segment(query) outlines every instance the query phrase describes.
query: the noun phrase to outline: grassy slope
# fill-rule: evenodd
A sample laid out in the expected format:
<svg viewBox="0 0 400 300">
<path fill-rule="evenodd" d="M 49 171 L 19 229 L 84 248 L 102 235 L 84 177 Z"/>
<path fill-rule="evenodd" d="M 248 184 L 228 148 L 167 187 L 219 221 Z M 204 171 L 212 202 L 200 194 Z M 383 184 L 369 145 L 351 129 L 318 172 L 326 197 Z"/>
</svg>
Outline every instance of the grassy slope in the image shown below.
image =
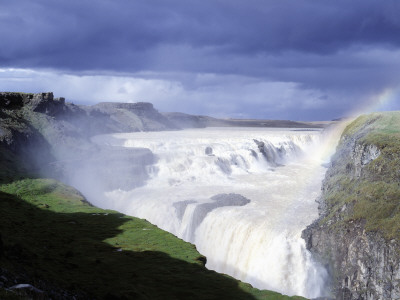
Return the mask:
<svg viewBox="0 0 400 300">
<path fill-rule="evenodd" d="M 388 239 L 400 239 L 400 112 L 386 112 L 361 116 L 348 126 L 342 136 L 349 138 L 360 135 L 357 144 L 374 144 L 382 151 L 380 156 L 365 166 L 360 178 L 354 178 L 351 173 L 351 167 L 350 157 L 338 163 L 336 172 L 329 180 L 326 201 L 332 212 L 328 219 L 345 205 L 351 205 L 350 214 L 346 216 L 345 221 L 356 220 L 365 220 L 367 231 L 380 231 Z"/>
<path fill-rule="evenodd" d="M 0 258 L 0 266 L 15 274 L 26 274 L 31 284 L 40 287 L 42 279 L 64 289 L 87 293 L 92 297 L 110 299 L 287 299 L 291 298 L 273 292 L 257 290 L 228 276 L 205 269 L 203 265 L 204 257 L 197 252 L 194 246 L 179 239 L 144 220 L 123 215 L 114 211 L 107 211 L 88 205 L 80 194 L 72 188 L 51 179 L 26 178 L 12 168 L 14 158 L 10 153 L 2 151 L 2 159 L 9 155 L 2 165 L 2 183 L 0 187 L 0 230 L 5 247 L 5 257 Z M 1 298 L 15 299 L 15 296 L 0 289 Z M 294 297 L 290 299 L 303 299 L 300 297 Z"/>
</svg>

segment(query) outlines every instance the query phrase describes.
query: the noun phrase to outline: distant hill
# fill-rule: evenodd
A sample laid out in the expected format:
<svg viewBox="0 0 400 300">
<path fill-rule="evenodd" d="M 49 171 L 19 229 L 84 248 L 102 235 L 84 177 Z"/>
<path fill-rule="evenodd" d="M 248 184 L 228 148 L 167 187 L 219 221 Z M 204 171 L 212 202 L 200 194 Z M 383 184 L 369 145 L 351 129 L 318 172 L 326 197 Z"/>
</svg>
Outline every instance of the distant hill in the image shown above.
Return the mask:
<svg viewBox="0 0 400 300">
<path fill-rule="evenodd" d="M 220 119 L 207 116 L 193 115 L 183 113 L 175 112 L 168 112 L 166 113 L 162 113 L 168 120 L 176 126 L 182 128 L 193 128 L 216 127 L 262 127 L 285 128 L 323 128 L 327 126 L 333 122 L 299 122 L 287 120 L 268 120 L 246 119 Z"/>
</svg>

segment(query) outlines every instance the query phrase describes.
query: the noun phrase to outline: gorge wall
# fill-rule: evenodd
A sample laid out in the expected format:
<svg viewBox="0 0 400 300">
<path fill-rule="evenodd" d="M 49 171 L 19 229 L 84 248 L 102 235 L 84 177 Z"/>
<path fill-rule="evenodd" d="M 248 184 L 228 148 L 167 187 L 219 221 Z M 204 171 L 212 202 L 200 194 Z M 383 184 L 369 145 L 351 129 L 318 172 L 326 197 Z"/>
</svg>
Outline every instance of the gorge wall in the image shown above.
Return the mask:
<svg viewBox="0 0 400 300">
<path fill-rule="evenodd" d="M 174 130 L 178 128 L 168 120 L 155 109 L 151 103 L 102 103 L 92 106 L 80 106 L 65 102 L 65 98 L 54 98 L 53 93 L 27 94 L 23 93 L 1 92 L 0 97 L 0 146 L 9 153 L 10 158 L 2 160 L 3 166 L 16 160 L 15 155 L 22 162 L 19 170 L 12 171 L 16 168 L 2 168 L 8 172 L 5 176 L 13 177 L 13 173 L 35 173 L 57 178 L 68 182 L 75 177 L 76 172 L 85 172 L 86 177 L 97 183 L 99 187 L 111 188 L 141 185 L 146 178 L 146 173 L 143 169 L 143 165 L 154 163 L 154 158 L 151 152 L 145 149 L 113 149 L 113 156 L 110 155 L 110 149 L 106 146 L 101 147 L 90 142 L 90 137 L 97 134 L 121 132 Z M 109 176 L 110 170 L 114 168 L 119 170 L 118 176 Z"/>
<path fill-rule="evenodd" d="M 400 231 L 400 112 L 363 115 L 346 128 L 325 178 L 322 195 L 319 200 L 320 218 L 302 233 L 309 250 L 325 264 L 331 276 L 332 293 L 338 299 L 400 299 L 400 253 L 399 249 Z M 157 131 L 177 129 L 178 125 L 171 116 L 160 114 L 150 103 L 105 103 L 92 106 L 80 106 L 65 102 L 64 98 L 54 98 L 52 93 L 29 94 L 17 93 L 0 93 L 0 177 L 4 183 L 34 173 L 45 173 L 57 178 L 64 176 L 74 177 L 75 172 L 87 172 L 87 178 L 92 178 L 98 187 L 113 188 L 142 184 L 147 178 L 143 165 L 152 165 L 156 159 L 150 151 L 145 149 L 120 149 L 117 155 L 110 156 L 110 149 L 91 143 L 89 138 L 97 134 L 132 131 Z M 121 170 L 120 175 L 109 180 L 108 170 L 116 167 Z M 3 232 L 0 241 L 0 258 L 4 257 L 4 248 L 1 241 L 6 239 Z M 184 126 L 202 127 L 206 125 L 196 119 L 196 123 Z M 106 162 L 100 166 L 99 161 Z"/>
<path fill-rule="evenodd" d="M 400 222 L 400 112 L 389 113 L 378 113 L 360 117 L 348 126 L 344 131 L 323 183 L 323 189 L 319 204 L 320 218 L 303 232 L 303 237 L 306 241 L 308 249 L 325 264 L 331 276 L 332 292 L 336 299 L 400 299 L 400 252 L 399 248 Z"/>
<path fill-rule="evenodd" d="M 0 299 L 239 299 L 305 299 L 301 297 L 287 297 L 271 291 L 259 290 L 226 275 L 207 270 L 204 266 L 206 259 L 193 246 L 141 219 L 125 216 L 120 213 L 91 206 L 77 190 L 49 177 L 66 182 L 81 172 L 77 178 L 90 178 L 88 185 L 94 190 L 132 187 L 142 184 L 146 179 L 147 173 L 145 167 L 154 163 L 155 158 L 150 150 L 133 148 L 128 149 L 112 148 L 112 153 L 107 145 L 97 145 L 91 142 L 91 135 L 112 132 L 170 130 L 178 128 L 161 115 L 148 103 L 115 104 L 109 103 L 86 107 L 66 103 L 63 98 L 54 98 L 52 93 L 29 94 L 17 93 L 0 93 Z"/>
</svg>

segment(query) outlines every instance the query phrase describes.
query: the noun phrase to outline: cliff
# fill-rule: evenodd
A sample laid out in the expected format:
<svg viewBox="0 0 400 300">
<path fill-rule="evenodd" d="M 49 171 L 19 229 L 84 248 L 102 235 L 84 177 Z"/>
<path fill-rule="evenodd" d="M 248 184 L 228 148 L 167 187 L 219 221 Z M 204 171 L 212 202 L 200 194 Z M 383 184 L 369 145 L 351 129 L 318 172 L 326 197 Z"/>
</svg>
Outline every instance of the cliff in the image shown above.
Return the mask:
<svg viewBox="0 0 400 300">
<path fill-rule="evenodd" d="M 107 102 L 103 102 L 90 107 L 84 107 L 90 117 L 91 116 L 96 117 L 97 120 L 102 114 L 106 116 L 108 123 L 105 127 L 107 132 L 122 132 L 145 131 L 158 131 L 179 129 L 179 127 L 169 121 L 166 117 L 155 110 L 152 104 L 144 102 L 130 103 Z M 95 121 L 93 117 L 91 122 Z"/>
<path fill-rule="evenodd" d="M 400 293 L 400 171 L 400 112 L 387 112 L 361 116 L 349 125 L 344 131 L 323 183 L 322 194 L 319 200 L 320 218 L 303 232 L 303 237 L 306 241 L 308 249 L 325 264 L 331 276 L 331 286 L 333 295 L 338 299 L 400 299 Z"/>
<path fill-rule="evenodd" d="M 64 98 L 54 98 L 53 93 L 30 94 L 3 92 L 0 96 L 0 146 L 12 152 L 8 155 L 18 155 L 22 168 L 28 168 L 32 172 L 56 178 L 64 182 L 73 183 L 74 178 L 88 178 L 86 185 L 97 183 L 100 191 L 103 189 L 133 187 L 143 184 L 148 175 L 143 168 L 155 161 L 150 151 L 143 149 L 134 149 L 122 148 L 117 151 L 111 150 L 106 147 L 101 147 L 91 142 L 90 138 L 94 135 L 119 132 L 177 130 L 176 126 L 171 123 L 155 109 L 151 103 L 102 103 L 92 106 L 80 106 L 66 102 Z M 115 175 L 110 176 L 110 170 L 119 169 Z M 12 178 L 12 168 L 2 168 L 7 170 Z"/>
<path fill-rule="evenodd" d="M 151 103 L 102 103 L 92 106 L 80 106 L 65 102 L 65 98 L 54 98 L 53 93 L 45 93 L 33 94 L 6 92 L 0 92 L 0 116 L 3 120 L 0 124 L 0 143 L 5 143 L 10 146 L 23 136 L 27 136 L 36 130 L 47 138 L 49 142 L 55 145 L 59 142 L 58 138 L 87 138 L 94 135 L 99 134 L 122 132 L 171 130 L 179 129 L 175 125 L 170 122 L 161 114 L 155 109 Z"/>
</svg>

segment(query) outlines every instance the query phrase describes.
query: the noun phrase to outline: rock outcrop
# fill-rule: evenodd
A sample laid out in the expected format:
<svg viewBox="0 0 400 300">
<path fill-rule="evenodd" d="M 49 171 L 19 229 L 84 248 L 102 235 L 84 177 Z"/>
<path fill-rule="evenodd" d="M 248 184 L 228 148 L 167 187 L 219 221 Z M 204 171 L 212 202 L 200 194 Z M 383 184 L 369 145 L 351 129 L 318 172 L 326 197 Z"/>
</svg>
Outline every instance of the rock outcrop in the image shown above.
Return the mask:
<svg viewBox="0 0 400 300">
<path fill-rule="evenodd" d="M 5 116 L 17 118 L 21 120 L 36 118 L 35 113 L 40 113 L 57 121 L 63 124 L 55 127 L 66 127 L 65 132 L 74 131 L 78 134 L 84 136 L 90 136 L 98 134 L 121 132 L 174 130 L 179 128 L 156 110 L 151 103 L 140 102 L 136 103 L 101 103 L 91 106 L 80 106 L 65 102 L 65 98 L 54 98 L 53 93 L 43 93 L 33 94 L 9 92 L 0 92 L 0 105 L 1 117 Z M 7 131 L 3 128 L 0 128 L 0 138 Z M 39 122 L 35 119 L 34 125 Z"/>
<path fill-rule="evenodd" d="M 109 120 L 107 125 L 108 131 L 113 132 L 151 131 L 175 130 L 180 128 L 171 122 L 156 110 L 151 103 L 140 102 L 136 103 L 131 103 L 103 102 L 87 108 L 86 109 L 90 116 L 99 116 L 100 113 L 108 116 Z"/>
<path fill-rule="evenodd" d="M 14 109 L 16 108 L 29 107 L 32 111 L 45 113 L 50 115 L 54 115 L 62 111 L 65 105 L 65 98 L 54 98 L 53 93 L 49 92 L 45 93 L 32 94 L 28 93 L 4 92 L 0 92 L 0 108 Z"/>
<path fill-rule="evenodd" d="M 346 128 L 344 132 L 323 183 L 322 194 L 319 200 L 320 218 L 302 232 L 308 249 L 325 265 L 330 273 L 332 294 L 337 299 L 400 299 L 400 262 L 398 213 L 400 194 L 399 184 L 400 180 L 399 144 L 392 136 L 400 133 L 398 125 L 399 113 L 385 113 L 361 117 Z"/>
<path fill-rule="evenodd" d="M 111 151 L 105 147 L 92 143 L 90 139 L 94 135 L 123 132 L 162 130 L 178 129 L 155 109 L 151 103 L 102 103 L 92 106 L 80 106 L 65 102 L 65 98 L 54 98 L 53 93 L 30 94 L 3 92 L 0 96 L 0 146 L 24 159 L 27 172 L 39 173 L 71 183 L 72 178 L 88 178 L 88 182 L 99 185 L 99 193 L 103 189 L 131 188 L 143 184 L 148 176 L 146 166 L 154 163 L 153 153 L 146 149 L 139 149 L 127 148 Z M 4 165 L 7 161 L 0 161 Z"/>
<path fill-rule="evenodd" d="M 197 205 L 193 212 L 193 217 L 192 217 L 186 233 L 186 239 L 194 243 L 195 239 L 195 232 L 198 227 L 209 213 L 215 209 L 222 207 L 231 206 L 242 206 L 246 205 L 252 201 L 239 194 L 229 193 L 231 194 L 219 194 L 215 195 L 210 198 L 211 202 L 202 203 Z M 198 201 L 190 200 L 176 202 L 172 205 L 175 207 L 178 217 L 182 220 L 183 216 L 188 205 L 195 203 Z"/>
</svg>

